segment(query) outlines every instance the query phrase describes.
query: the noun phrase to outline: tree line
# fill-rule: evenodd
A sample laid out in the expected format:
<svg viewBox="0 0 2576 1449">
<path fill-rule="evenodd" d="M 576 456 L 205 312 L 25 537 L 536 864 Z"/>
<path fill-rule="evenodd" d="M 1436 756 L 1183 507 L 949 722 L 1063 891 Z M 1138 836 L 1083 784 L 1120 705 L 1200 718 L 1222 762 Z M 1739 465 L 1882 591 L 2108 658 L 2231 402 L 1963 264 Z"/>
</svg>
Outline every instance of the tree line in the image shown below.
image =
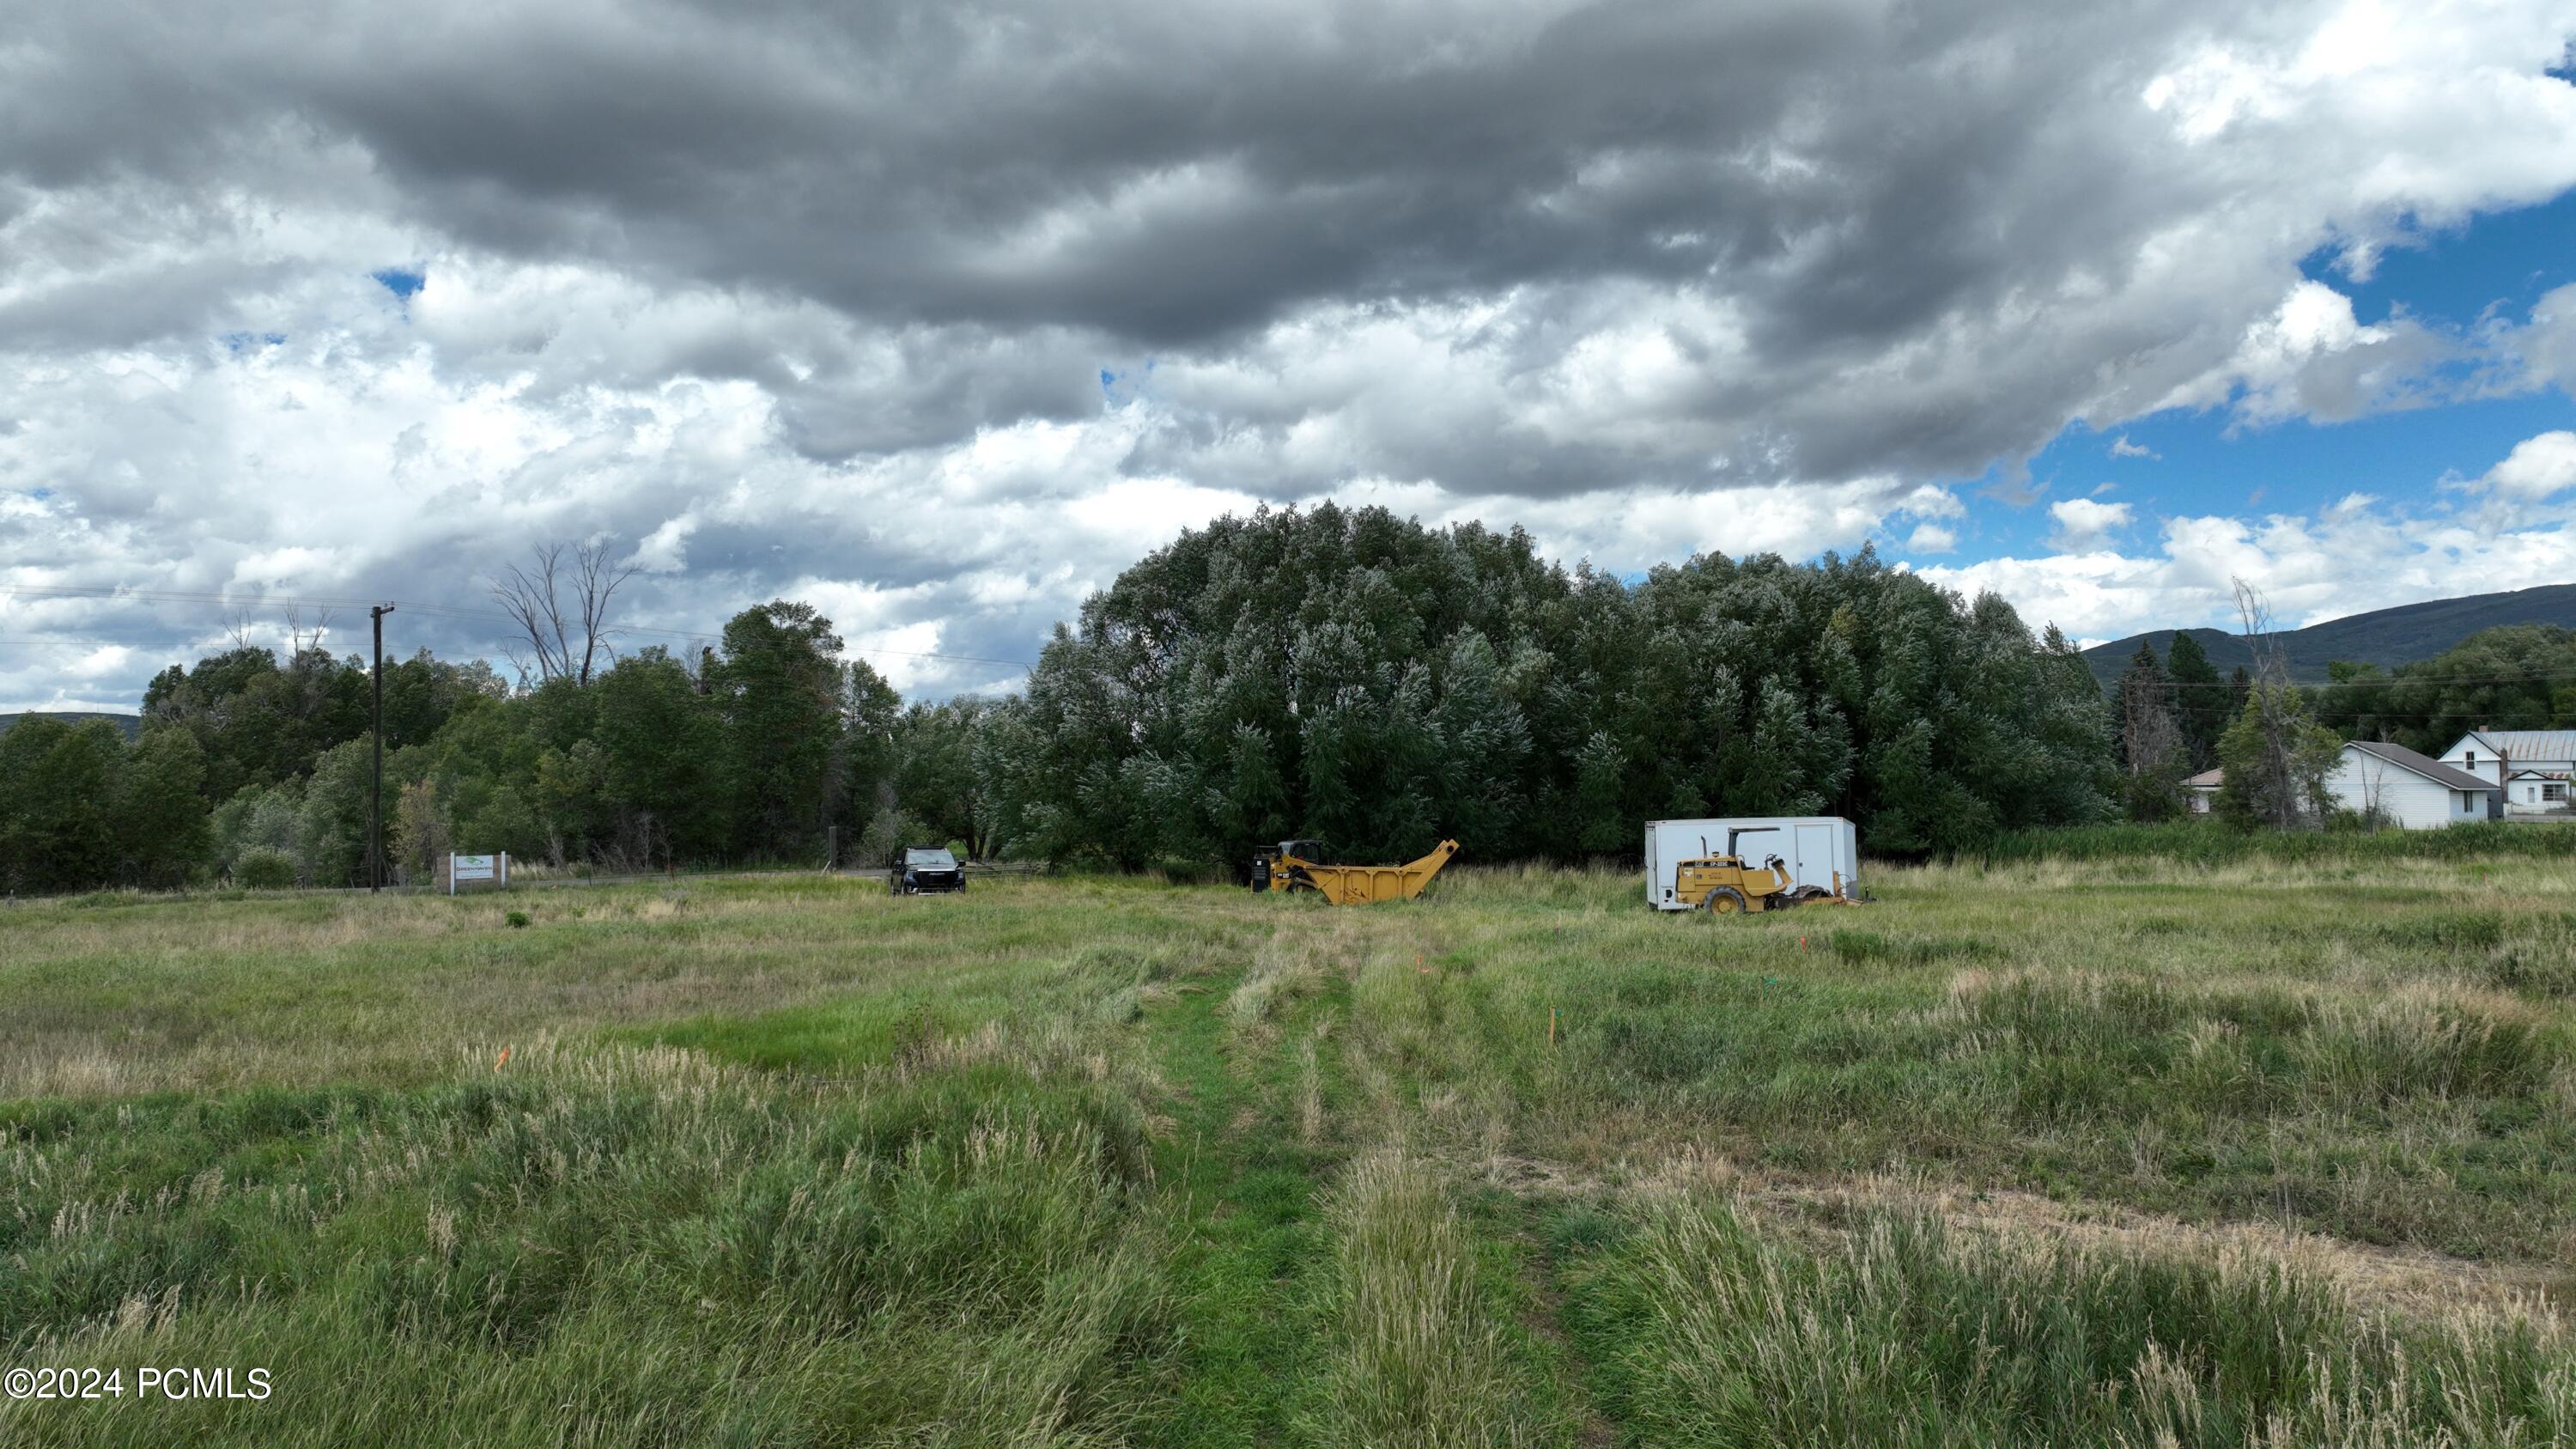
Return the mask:
<svg viewBox="0 0 2576 1449">
<path fill-rule="evenodd" d="M 633 868 L 760 861 L 812 862 L 833 832 L 937 831 L 889 808 L 906 740 L 941 712 L 905 709 L 868 665 L 839 659 L 842 642 L 811 606 L 782 601 L 745 610 L 726 625 L 721 645 L 690 660 L 650 647 L 583 676 L 559 671 L 514 689 L 484 663 L 440 661 L 425 651 L 385 667 L 385 845 L 396 879 L 423 879 L 446 851 L 508 852 L 523 860 Z M 306 646 L 285 657 L 246 645 L 161 673 L 146 692 L 140 737 L 130 748 L 114 725 L 26 718 L 0 738 L 0 874 L 14 890 L 61 890 L 108 884 L 167 886 L 214 874 L 252 885 L 349 885 L 365 883 L 372 767 L 369 672 L 364 660 Z"/>
<path fill-rule="evenodd" d="M 449 849 L 630 870 L 768 862 L 881 864 L 900 841 L 951 841 L 973 855 L 1121 867 L 1238 865 L 1266 841 L 1322 837 L 1345 859 L 1405 859 L 1453 836 L 1486 860 L 1634 853 L 1646 820 L 1716 814 L 1839 814 L 1856 820 L 1872 853 L 1946 852 L 2007 832 L 2176 813 L 2185 776 L 2263 748 L 2267 760 L 2382 722 L 2467 712 L 2500 727 L 2568 718 L 2576 693 L 2499 693 L 2485 680 L 2576 657 L 2567 631 L 2491 631 L 2439 660 L 2307 691 L 2217 672 L 2187 633 L 2166 657 L 2144 648 L 2107 700 L 2059 630 L 2032 631 L 1999 596 L 1969 599 L 1862 552 L 1804 563 L 1710 554 L 1627 578 L 1543 559 L 1527 535 L 1327 506 L 1224 518 L 1140 559 L 1052 634 L 1020 694 L 906 704 L 811 605 L 782 600 L 743 610 L 695 654 L 596 648 L 615 577 L 591 550 L 574 556 L 572 607 L 551 609 L 552 558 L 511 580 L 533 640 L 514 683 L 487 665 L 416 654 L 384 668 L 384 845 L 396 879 L 419 879 Z M 226 879 L 253 885 L 364 883 L 372 742 L 367 665 L 303 639 L 283 655 L 245 643 L 158 675 L 145 694 L 140 737 L 32 716 L 0 738 L 0 883 L 20 892 Z"/>
</svg>

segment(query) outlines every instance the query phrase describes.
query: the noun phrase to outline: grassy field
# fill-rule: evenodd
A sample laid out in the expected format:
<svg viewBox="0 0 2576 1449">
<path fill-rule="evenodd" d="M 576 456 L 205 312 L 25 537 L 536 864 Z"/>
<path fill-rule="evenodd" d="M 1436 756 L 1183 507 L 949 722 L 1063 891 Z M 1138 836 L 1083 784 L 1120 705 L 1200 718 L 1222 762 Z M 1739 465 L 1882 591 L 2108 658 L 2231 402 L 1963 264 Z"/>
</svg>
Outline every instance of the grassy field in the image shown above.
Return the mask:
<svg viewBox="0 0 2576 1449">
<path fill-rule="evenodd" d="M 878 879 L 736 879 L 477 897 L 96 898 L 0 910 L 0 1348 L 9 1367 L 123 1369 L 123 1398 L 0 1402 L 0 1444 L 524 1444 L 2560 1444 L 2576 1441 L 2576 1344 L 2560 1322 L 2576 1252 L 2576 862 L 2501 860 L 1955 865 L 1872 872 L 1878 905 L 1726 922 L 1647 912 L 1629 874 L 1454 869 L 1423 903 L 1360 909 L 1141 880 L 1006 880 L 955 898 L 891 899 Z M 172 1403 L 131 1392 L 146 1366 L 267 1370 L 267 1399 Z"/>
</svg>

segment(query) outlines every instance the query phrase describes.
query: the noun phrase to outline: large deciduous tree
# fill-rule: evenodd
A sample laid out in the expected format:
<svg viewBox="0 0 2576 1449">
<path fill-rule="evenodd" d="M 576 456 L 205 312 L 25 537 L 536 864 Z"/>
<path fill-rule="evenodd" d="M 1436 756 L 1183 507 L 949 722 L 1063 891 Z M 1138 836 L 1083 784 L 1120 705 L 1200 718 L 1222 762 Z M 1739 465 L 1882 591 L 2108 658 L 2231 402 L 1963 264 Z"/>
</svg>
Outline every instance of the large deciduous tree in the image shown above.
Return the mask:
<svg viewBox="0 0 2576 1449">
<path fill-rule="evenodd" d="M 843 733 L 850 675 L 838 657 L 843 645 L 829 621 L 810 605 L 781 600 L 743 610 L 723 630 L 723 652 L 708 680 L 725 728 L 729 791 L 735 814 L 737 849 L 748 856 L 791 857 L 818 852 L 824 828 L 837 820 L 846 742 Z"/>
<path fill-rule="evenodd" d="M 661 649 L 653 648 L 621 660 L 597 682 L 596 742 L 603 757 L 605 792 L 615 816 L 611 847 L 618 859 L 634 865 L 666 866 L 719 855 L 729 839 L 733 815 L 722 718 L 686 668 Z"/>
<path fill-rule="evenodd" d="M 2224 775 L 2218 802 L 2221 813 L 2240 824 L 2295 829 L 2321 824 L 2331 803 L 2324 784 L 2344 743 L 2333 731 L 2316 723 L 2301 692 L 2294 685 L 2256 683 L 2241 713 L 2220 739 L 2219 758 Z"/>
<path fill-rule="evenodd" d="M 200 795 L 206 769 L 201 746 L 184 730 L 165 728 L 146 732 L 129 752 L 122 773 L 112 825 L 123 855 L 123 872 L 134 885 L 163 889 L 185 885 L 195 870 L 206 862 L 211 842 L 209 809 Z"/>
<path fill-rule="evenodd" d="M 94 720 L 78 724 L 31 715 L 0 734 L 0 873 L 12 891 L 49 892 L 103 885 L 113 880 L 119 853 L 113 818 L 125 762 L 126 742 L 114 725 Z"/>
</svg>

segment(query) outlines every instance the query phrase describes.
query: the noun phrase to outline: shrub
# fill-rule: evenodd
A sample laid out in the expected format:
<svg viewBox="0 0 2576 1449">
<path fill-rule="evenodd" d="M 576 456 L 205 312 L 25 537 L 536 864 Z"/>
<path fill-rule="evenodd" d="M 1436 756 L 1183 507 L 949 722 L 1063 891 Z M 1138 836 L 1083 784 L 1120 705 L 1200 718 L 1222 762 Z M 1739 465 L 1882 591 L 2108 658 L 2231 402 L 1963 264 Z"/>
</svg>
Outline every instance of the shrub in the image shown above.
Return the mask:
<svg viewBox="0 0 2576 1449">
<path fill-rule="evenodd" d="M 242 852 L 233 865 L 232 878 L 235 884 L 250 889 L 285 889 L 297 885 L 298 869 L 295 858 L 286 851 L 270 847 L 252 847 Z"/>
</svg>

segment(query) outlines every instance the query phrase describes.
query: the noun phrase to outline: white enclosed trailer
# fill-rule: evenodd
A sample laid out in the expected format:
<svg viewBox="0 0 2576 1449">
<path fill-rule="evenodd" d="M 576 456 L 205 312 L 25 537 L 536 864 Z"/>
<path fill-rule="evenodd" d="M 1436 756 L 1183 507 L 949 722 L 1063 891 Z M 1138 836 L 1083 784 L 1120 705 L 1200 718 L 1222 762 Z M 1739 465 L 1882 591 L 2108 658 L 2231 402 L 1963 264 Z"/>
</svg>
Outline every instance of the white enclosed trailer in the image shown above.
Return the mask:
<svg viewBox="0 0 2576 1449">
<path fill-rule="evenodd" d="M 1647 900 L 1661 910 L 1693 910 L 1699 902 L 1676 899 L 1673 892 L 1677 868 L 1683 861 L 1727 853 L 1730 831 L 1735 832 L 1736 853 L 1755 867 L 1778 855 L 1794 888 L 1807 886 L 1856 898 L 1859 892 L 1855 826 L 1843 817 L 1746 817 L 1649 822 L 1645 828 L 1644 845 Z"/>
</svg>

